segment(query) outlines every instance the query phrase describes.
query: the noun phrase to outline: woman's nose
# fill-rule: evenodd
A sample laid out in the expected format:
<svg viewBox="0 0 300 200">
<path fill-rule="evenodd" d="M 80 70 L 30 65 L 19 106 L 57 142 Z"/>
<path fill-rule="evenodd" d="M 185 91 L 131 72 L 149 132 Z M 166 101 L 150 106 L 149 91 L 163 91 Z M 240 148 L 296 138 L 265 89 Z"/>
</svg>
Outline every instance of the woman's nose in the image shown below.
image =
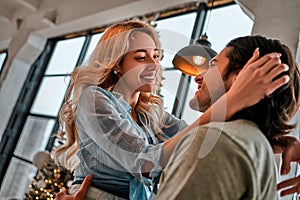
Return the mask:
<svg viewBox="0 0 300 200">
<path fill-rule="evenodd" d="M 150 57 L 149 63 L 147 65 L 147 69 L 150 70 L 158 70 L 160 65 L 159 61 L 155 60 L 157 59 L 151 58 Z"/>
<path fill-rule="evenodd" d="M 150 56 L 149 55 L 149 59 L 148 57 L 150 63 L 152 63 L 159 64 L 159 60 L 157 58 Z"/>
</svg>

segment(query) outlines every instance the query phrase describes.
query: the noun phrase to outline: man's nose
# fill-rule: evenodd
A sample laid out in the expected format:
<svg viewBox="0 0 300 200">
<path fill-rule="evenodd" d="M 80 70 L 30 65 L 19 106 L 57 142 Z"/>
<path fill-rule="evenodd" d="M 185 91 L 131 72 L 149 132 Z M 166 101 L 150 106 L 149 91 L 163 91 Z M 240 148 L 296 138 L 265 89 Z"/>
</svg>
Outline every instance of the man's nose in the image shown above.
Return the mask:
<svg viewBox="0 0 300 200">
<path fill-rule="evenodd" d="M 199 83 L 203 81 L 203 75 L 201 73 L 199 74 L 196 76 L 195 75 L 194 81 L 197 83 Z"/>
</svg>

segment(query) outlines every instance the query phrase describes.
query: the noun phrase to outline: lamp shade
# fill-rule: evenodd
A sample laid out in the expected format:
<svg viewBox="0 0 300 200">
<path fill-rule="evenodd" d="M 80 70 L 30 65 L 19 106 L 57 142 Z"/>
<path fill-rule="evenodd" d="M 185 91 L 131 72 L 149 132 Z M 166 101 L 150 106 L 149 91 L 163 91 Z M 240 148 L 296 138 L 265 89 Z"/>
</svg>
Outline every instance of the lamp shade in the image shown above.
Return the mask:
<svg viewBox="0 0 300 200">
<path fill-rule="evenodd" d="M 196 44 L 192 44 L 179 50 L 174 57 L 172 61 L 173 64 L 175 68 L 180 70 L 185 74 L 193 76 L 195 76 L 207 70 L 209 66 L 209 62 L 211 58 L 215 57 L 217 54 L 214 50 L 210 48 L 211 44 L 210 43 L 207 39 L 202 37 L 203 38 L 198 39 Z"/>
</svg>

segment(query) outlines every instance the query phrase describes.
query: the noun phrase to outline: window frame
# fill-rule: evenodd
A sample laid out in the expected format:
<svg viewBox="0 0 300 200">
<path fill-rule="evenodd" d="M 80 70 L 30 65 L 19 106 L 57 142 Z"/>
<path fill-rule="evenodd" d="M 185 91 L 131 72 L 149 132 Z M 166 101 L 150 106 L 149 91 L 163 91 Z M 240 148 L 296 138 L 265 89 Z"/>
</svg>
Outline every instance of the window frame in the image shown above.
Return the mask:
<svg viewBox="0 0 300 200">
<path fill-rule="evenodd" d="M 1 64 L 0 69 L 0 78 L 2 73 L 8 58 L 8 50 L 6 49 L 4 50 L 0 50 L 0 56 L 2 54 L 6 54 L 5 58 L 3 62 L 4 63 L 0 63 Z"/>
</svg>

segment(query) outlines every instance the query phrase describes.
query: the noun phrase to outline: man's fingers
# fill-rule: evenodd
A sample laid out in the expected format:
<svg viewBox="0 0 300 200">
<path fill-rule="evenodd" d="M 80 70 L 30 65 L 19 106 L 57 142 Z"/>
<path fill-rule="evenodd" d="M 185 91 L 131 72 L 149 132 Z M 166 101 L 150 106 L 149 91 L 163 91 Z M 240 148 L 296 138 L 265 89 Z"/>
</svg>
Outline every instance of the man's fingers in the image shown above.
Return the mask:
<svg viewBox="0 0 300 200">
<path fill-rule="evenodd" d="M 284 161 L 283 162 L 281 168 L 281 175 L 285 175 L 289 173 L 290 169 L 290 161 L 286 160 Z"/>
<path fill-rule="evenodd" d="M 84 200 L 86 196 L 87 190 L 86 191 L 81 189 L 79 190 L 75 193 L 74 199 L 77 200 Z"/>
<path fill-rule="evenodd" d="M 276 138 L 279 144 L 280 144 L 283 149 L 282 157 L 282 161 L 281 174 L 286 174 L 289 172 L 290 168 L 290 163 L 293 162 L 299 162 L 300 159 L 299 155 L 300 151 L 300 144 L 297 138 L 290 136 L 280 136 Z M 300 176 L 298 180 L 300 184 Z"/>
<path fill-rule="evenodd" d="M 288 152 L 284 151 L 282 155 L 282 162 L 281 171 L 281 175 L 283 175 L 289 173 L 290 169 L 290 164 L 292 161 L 292 156 L 290 152 Z"/>
<path fill-rule="evenodd" d="M 300 185 L 294 187 L 292 187 L 286 190 L 283 190 L 280 194 L 281 196 L 290 195 L 288 194 L 298 193 L 299 195 L 300 191 Z"/>
<path fill-rule="evenodd" d="M 84 180 L 83 183 L 82 183 L 80 188 L 76 194 L 76 199 L 80 200 L 81 199 L 85 199 L 85 197 L 90 186 L 92 181 L 92 175 L 87 175 Z"/>
<path fill-rule="evenodd" d="M 82 184 L 81 185 L 80 189 L 73 195 L 68 195 L 66 191 L 65 190 L 61 191 L 60 192 L 56 194 L 56 199 L 59 200 L 68 200 L 66 199 L 75 200 L 84 200 L 86 196 L 88 190 L 91 184 L 92 180 L 92 175 L 87 175 L 84 180 Z"/>
<path fill-rule="evenodd" d="M 80 189 L 88 189 L 90 187 L 92 180 L 92 175 L 87 175 L 84 180 L 82 184 Z"/>
<path fill-rule="evenodd" d="M 288 179 L 279 183 L 277 186 L 277 190 L 279 190 L 286 187 L 290 186 L 294 186 L 298 184 L 299 186 L 300 184 L 300 176 L 296 177 L 293 178 L 289 179 Z"/>
<path fill-rule="evenodd" d="M 298 180 L 298 184 L 294 185 L 288 189 L 284 190 L 281 191 L 280 195 L 283 196 L 290 194 L 291 194 L 295 193 L 300 194 L 300 184 Z"/>
<path fill-rule="evenodd" d="M 56 194 L 56 199 L 63 199 L 63 196 L 64 198 L 67 194 L 66 190 L 63 190 L 59 192 Z"/>
<path fill-rule="evenodd" d="M 293 142 L 297 142 L 298 140 L 298 139 L 292 136 L 285 135 L 283 136 L 279 136 L 277 137 L 279 142 L 285 146 L 287 146 L 287 145 L 292 143 Z"/>
</svg>

